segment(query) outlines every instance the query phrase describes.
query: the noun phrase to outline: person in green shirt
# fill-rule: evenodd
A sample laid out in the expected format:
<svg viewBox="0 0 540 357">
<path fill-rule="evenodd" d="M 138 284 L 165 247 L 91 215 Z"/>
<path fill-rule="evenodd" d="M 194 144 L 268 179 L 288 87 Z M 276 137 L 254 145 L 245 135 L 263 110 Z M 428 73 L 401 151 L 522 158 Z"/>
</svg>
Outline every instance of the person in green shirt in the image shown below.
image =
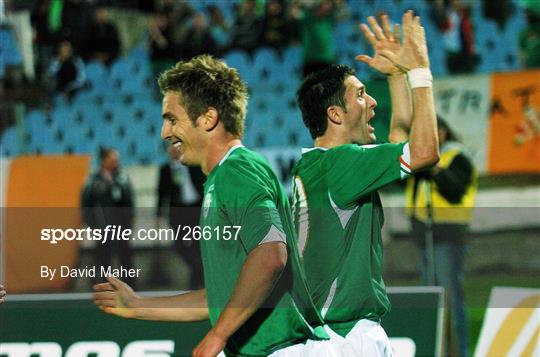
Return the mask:
<svg viewBox="0 0 540 357">
<path fill-rule="evenodd" d="M 95 285 L 94 302 L 106 312 L 129 318 L 168 321 L 193 321 L 209 319 L 212 325 L 211 330 L 192 352 L 194 356 L 217 356 L 222 350 L 228 355 L 254 356 L 281 355 L 303 355 L 311 350 L 322 356 L 332 354 L 329 336 L 318 313 L 311 300 L 298 256 L 290 207 L 286 196 L 274 172 L 260 155 L 241 145 L 247 102 L 247 88 L 234 69 L 208 55 L 203 55 L 181 63 L 160 75 L 159 84 L 164 96 L 162 110 L 163 123 L 161 135 L 177 149 L 181 164 L 200 167 L 207 177 L 199 227 L 194 227 L 191 237 L 200 241 L 204 273 L 205 289 L 167 297 L 144 298 L 134 293 L 129 286 L 115 278 L 108 278 L 109 283 Z"/>
<path fill-rule="evenodd" d="M 375 129 L 369 124 L 375 115 L 376 100 L 370 96 L 352 68 L 342 65 L 333 65 L 306 78 L 297 92 L 297 97 L 304 121 L 314 140 L 314 148 L 304 150 L 293 170 L 293 213 L 297 232 L 298 248 L 313 299 L 323 318 L 330 328 L 346 339 L 348 346 L 359 356 L 385 356 L 393 354 L 386 334 L 380 324 L 380 318 L 391 309 L 382 275 L 382 252 L 381 229 L 383 222 L 383 212 L 377 190 L 390 182 L 405 178 L 412 172 L 435 165 L 439 158 L 435 112 L 425 35 L 418 18 L 409 11 L 403 17 L 404 40 L 401 45 L 398 26 L 392 31 L 387 17 L 382 17 L 382 29 L 373 17 L 369 18 L 371 29 L 365 25 L 360 26 L 375 50 L 374 58 L 362 54 L 356 58 L 388 76 L 393 109 L 390 139 L 398 143 L 375 145 Z M 409 91 L 412 92 L 413 114 L 411 112 Z M 409 142 L 399 142 L 408 135 L 410 126 Z"/>
</svg>

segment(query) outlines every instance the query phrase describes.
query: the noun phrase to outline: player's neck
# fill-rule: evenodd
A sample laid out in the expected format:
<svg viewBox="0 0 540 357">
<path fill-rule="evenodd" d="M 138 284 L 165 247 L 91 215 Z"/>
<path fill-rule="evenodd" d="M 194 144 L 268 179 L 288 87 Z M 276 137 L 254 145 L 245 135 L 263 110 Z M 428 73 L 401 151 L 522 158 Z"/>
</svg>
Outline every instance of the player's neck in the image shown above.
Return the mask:
<svg viewBox="0 0 540 357">
<path fill-rule="evenodd" d="M 346 144 L 350 144 L 350 140 L 348 136 L 344 135 L 336 135 L 336 133 L 330 133 L 326 132 L 323 136 L 317 137 L 314 141 L 314 146 L 317 147 L 330 148 Z"/>
<path fill-rule="evenodd" d="M 225 136 L 212 140 L 212 142 L 207 148 L 206 159 L 201 166 L 203 173 L 208 176 L 215 166 L 218 165 L 232 147 L 243 144 L 238 137 L 228 134 Z"/>
</svg>

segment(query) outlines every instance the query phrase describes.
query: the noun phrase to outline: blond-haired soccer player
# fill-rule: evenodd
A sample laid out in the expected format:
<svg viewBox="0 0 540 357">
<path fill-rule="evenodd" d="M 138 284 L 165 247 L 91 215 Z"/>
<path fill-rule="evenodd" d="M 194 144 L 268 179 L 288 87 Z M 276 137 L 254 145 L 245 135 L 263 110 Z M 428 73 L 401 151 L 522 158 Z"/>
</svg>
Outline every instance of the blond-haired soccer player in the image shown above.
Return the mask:
<svg viewBox="0 0 540 357">
<path fill-rule="evenodd" d="M 215 356 L 223 350 L 226 354 L 249 356 L 283 355 L 300 356 L 308 353 L 323 356 L 332 354 L 327 343 L 328 335 L 308 293 L 305 279 L 300 267 L 289 203 L 277 177 L 262 156 L 244 147 L 242 141 L 247 102 L 247 88 L 235 70 L 219 60 L 203 54 L 187 62 L 180 62 L 160 76 L 159 85 L 164 96 L 162 110 L 162 138 L 169 141 L 179 151 L 181 164 L 200 166 L 207 176 L 200 222 L 202 236 L 200 240 L 204 271 L 205 289 L 168 297 L 144 298 L 137 295 L 125 283 L 110 277 L 109 282 L 95 286 L 94 300 L 97 305 L 107 312 L 126 317 L 151 320 L 184 321 L 210 320 L 213 327 L 193 351 L 194 356 Z"/>
<path fill-rule="evenodd" d="M 387 356 L 392 354 L 387 336 L 380 324 L 380 319 L 390 308 L 382 275 L 382 252 L 381 229 L 383 220 L 381 204 L 377 190 L 388 183 L 402 179 L 412 172 L 435 165 L 439 158 L 434 104 L 425 35 L 418 18 L 414 18 L 412 12 L 407 12 L 403 18 L 404 41 L 401 45 L 397 27 L 392 33 L 388 19 L 384 16 L 382 29 L 373 17 L 369 18 L 373 33 L 366 25 L 362 26 L 364 33 L 375 49 L 374 58 L 364 55 L 356 57 L 389 77 L 394 118 L 392 123 L 391 141 L 399 141 L 410 123 L 409 141 L 392 144 L 371 145 L 376 141 L 375 130 L 371 124 L 377 103 L 350 66 L 334 65 L 308 76 L 301 85 L 297 95 L 304 122 L 314 140 L 314 147 L 303 151 L 301 158 L 293 169 L 294 215 L 298 233 L 298 245 L 312 297 L 324 320 L 334 331 L 343 336 L 356 355 L 367 356 Z M 407 75 L 410 83 L 415 114 L 410 114 L 410 100 Z"/>
</svg>

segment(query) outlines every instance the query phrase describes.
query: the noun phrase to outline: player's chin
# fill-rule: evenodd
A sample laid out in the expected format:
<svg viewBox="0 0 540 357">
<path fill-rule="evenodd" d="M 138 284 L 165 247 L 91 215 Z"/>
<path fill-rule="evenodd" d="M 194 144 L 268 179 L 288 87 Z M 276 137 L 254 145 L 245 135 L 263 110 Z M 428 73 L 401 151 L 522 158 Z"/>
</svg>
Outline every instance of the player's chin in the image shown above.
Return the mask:
<svg viewBox="0 0 540 357">
<path fill-rule="evenodd" d="M 376 142 L 377 138 L 375 134 L 376 133 L 370 133 L 369 132 L 368 137 L 367 143 L 370 144 L 374 144 Z"/>
</svg>

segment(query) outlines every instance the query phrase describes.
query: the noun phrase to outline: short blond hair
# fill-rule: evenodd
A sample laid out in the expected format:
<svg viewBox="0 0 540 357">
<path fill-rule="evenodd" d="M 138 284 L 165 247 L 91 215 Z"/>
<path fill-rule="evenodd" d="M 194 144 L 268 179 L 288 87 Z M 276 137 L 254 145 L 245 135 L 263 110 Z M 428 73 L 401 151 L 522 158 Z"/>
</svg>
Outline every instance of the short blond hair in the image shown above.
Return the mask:
<svg viewBox="0 0 540 357">
<path fill-rule="evenodd" d="M 216 108 L 219 114 L 219 118 L 223 124 L 227 132 L 242 137 L 244 132 L 244 125 L 247 108 L 248 93 L 246 85 L 239 76 L 236 69 L 229 67 L 221 60 L 216 59 L 209 55 L 199 55 L 188 61 L 180 61 L 172 68 L 161 73 L 158 79 L 159 86 L 163 95 L 170 91 L 178 93 L 182 101 L 181 105 L 185 107 L 188 115 L 193 122 L 211 107 Z"/>
</svg>

